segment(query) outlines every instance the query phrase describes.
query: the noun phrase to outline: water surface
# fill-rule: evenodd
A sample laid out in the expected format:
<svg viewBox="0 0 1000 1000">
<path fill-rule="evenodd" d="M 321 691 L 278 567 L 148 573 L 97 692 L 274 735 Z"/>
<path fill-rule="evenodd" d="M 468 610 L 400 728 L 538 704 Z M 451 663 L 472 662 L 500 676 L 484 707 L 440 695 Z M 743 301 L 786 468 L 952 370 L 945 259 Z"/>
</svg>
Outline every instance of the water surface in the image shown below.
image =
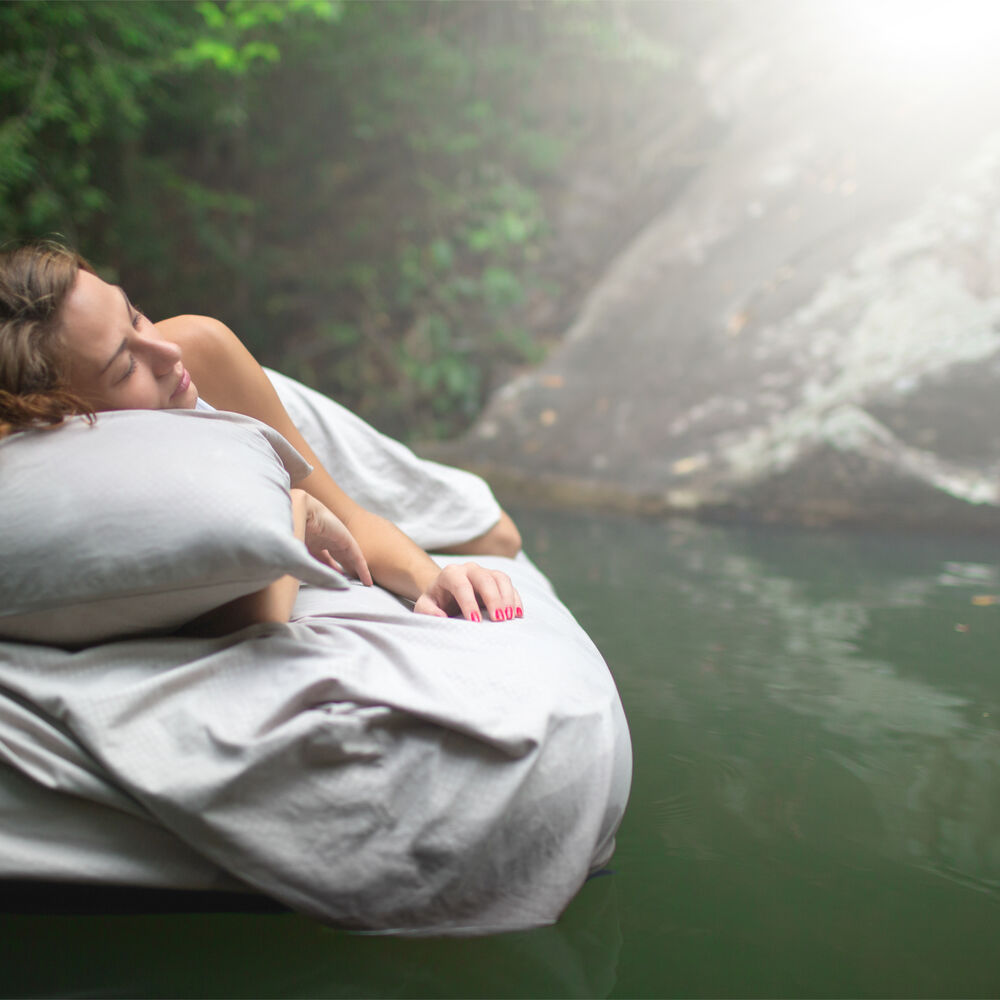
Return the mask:
<svg viewBox="0 0 1000 1000">
<path fill-rule="evenodd" d="M 616 677 L 631 725 L 635 754 L 633 794 L 610 875 L 589 881 L 557 927 L 475 940 L 399 940 L 343 934 L 293 915 L 10 916 L 0 919 L 0 981 L 4 995 L 379 997 L 1000 996 L 1000 663 L 1000 547 L 978 540 L 794 532 L 523 512 L 517 516 L 529 550 L 604 653 Z"/>
</svg>

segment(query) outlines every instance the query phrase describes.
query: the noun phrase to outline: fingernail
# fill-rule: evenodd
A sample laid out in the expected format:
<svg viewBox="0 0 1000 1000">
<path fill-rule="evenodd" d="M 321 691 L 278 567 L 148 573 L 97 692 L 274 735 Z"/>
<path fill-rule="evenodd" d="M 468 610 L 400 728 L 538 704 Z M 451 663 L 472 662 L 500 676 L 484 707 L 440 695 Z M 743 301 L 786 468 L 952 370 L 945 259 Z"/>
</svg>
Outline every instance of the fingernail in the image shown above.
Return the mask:
<svg viewBox="0 0 1000 1000">
<path fill-rule="evenodd" d="M 516 610 L 516 617 L 519 618 L 523 618 L 523 609 L 519 607 Z"/>
<path fill-rule="evenodd" d="M 514 616 L 514 611 L 513 607 L 509 606 L 505 608 L 505 612 L 506 620 L 512 620 Z"/>
<path fill-rule="evenodd" d="M 479 613 L 477 611 L 473 611 L 470 616 L 470 620 L 477 623 L 481 622 L 481 618 Z"/>
<path fill-rule="evenodd" d="M 494 612 L 493 617 L 495 621 L 499 622 L 504 620 L 503 610 L 498 608 Z"/>
</svg>

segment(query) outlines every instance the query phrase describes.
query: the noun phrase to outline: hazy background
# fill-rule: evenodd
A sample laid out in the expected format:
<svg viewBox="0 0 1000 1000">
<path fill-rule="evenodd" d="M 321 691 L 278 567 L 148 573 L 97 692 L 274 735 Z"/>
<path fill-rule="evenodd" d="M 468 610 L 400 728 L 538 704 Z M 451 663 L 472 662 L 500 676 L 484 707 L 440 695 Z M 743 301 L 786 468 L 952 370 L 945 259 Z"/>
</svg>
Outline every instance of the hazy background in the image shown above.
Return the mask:
<svg viewBox="0 0 1000 1000">
<path fill-rule="evenodd" d="M 870 520 L 993 530 L 1000 524 L 1000 439 L 995 433 L 1000 361 L 1000 8 L 986 0 L 611 2 L 378 2 L 197 2 L 193 3 L 13 2 L 0 6 L 0 233 L 5 238 L 62 234 L 156 319 L 191 311 L 224 319 L 264 361 L 324 390 L 385 430 L 411 441 L 461 437 L 443 457 L 482 469 L 508 495 L 652 512 L 690 512 L 820 524 Z"/>
<path fill-rule="evenodd" d="M 616 150 L 655 99 L 657 116 L 681 115 L 688 76 L 690 15 L 669 5 L 541 2 L 367 3 L 315 0 L 236 3 L 10 2 L 0 6 L 0 231 L 4 238 L 60 234 L 125 287 L 154 320 L 181 312 L 203 312 L 225 320 L 266 360 L 329 391 L 390 431 L 427 436 L 455 432 L 477 413 L 489 389 L 519 366 L 538 360 L 567 323 L 586 280 L 628 234 L 629 222 L 588 250 L 591 271 L 559 259 L 553 214 L 560 194 L 580 155 L 606 155 L 613 174 Z M 707 7 L 692 20 L 708 25 L 723 12 Z"/>
</svg>

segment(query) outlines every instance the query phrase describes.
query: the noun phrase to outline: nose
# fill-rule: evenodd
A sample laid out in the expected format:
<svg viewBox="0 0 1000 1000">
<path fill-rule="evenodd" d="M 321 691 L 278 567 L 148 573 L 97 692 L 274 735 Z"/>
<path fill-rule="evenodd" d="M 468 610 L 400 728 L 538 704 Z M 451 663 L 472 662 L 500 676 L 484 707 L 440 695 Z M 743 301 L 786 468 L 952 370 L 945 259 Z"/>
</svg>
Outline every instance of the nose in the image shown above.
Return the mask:
<svg viewBox="0 0 1000 1000">
<path fill-rule="evenodd" d="M 167 340 L 157 337 L 150 337 L 145 340 L 146 349 L 153 372 L 158 376 L 168 374 L 175 369 L 182 356 L 180 348 L 175 344 Z"/>
</svg>

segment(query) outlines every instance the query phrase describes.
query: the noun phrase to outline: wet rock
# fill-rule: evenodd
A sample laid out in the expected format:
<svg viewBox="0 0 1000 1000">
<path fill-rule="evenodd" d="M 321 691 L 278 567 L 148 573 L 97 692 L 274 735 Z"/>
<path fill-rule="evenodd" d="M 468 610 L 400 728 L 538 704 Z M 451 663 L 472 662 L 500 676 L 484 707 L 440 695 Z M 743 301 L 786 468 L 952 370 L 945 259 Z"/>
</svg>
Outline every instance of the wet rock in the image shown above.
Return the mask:
<svg viewBox="0 0 1000 1000">
<path fill-rule="evenodd" d="M 995 432 L 1000 366 L 1000 132 L 994 131 L 1000 84 L 985 45 L 970 49 L 961 64 L 940 72 L 895 65 L 890 48 L 862 44 L 848 5 L 775 5 L 774 18 L 760 17 L 763 5 L 737 4 L 728 33 L 709 46 L 701 64 L 701 101 L 719 136 L 685 184 L 620 253 L 591 290 L 559 347 L 542 367 L 503 386 L 468 437 L 447 449 L 447 457 L 490 474 L 500 493 L 526 501 L 812 523 L 879 521 L 984 528 L 1000 525 L 1000 439 Z"/>
</svg>

